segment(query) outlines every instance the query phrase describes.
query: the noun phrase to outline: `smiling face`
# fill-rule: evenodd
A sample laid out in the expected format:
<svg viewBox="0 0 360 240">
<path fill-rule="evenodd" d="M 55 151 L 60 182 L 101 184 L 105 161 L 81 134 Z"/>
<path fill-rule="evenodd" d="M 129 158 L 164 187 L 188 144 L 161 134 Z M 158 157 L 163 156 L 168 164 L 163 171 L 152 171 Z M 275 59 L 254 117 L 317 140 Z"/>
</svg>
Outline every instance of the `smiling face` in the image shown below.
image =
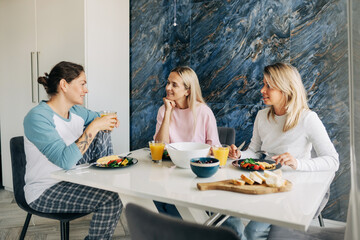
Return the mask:
<svg viewBox="0 0 360 240">
<path fill-rule="evenodd" d="M 166 87 L 166 98 L 170 100 L 172 100 L 176 102 L 181 102 L 186 101 L 186 99 L 189 94 L 189 90 L 185 88 L 184 82 L 180 76 L 177 72 L 171 72 L 168 78 L 167 84 Z"/>
<path fill-rule="evenodd" d="M 84 72 L 81 72 L 80 75 L 69 83 L 68 82 L 67 90 L 66 94 L 68 99 L 72 104 L 77 105 L 81 105 L 83 104 L 85 95 L 89 92 L 88 91 L 86 84 L 87 84 L 86 76 Z"/>
<path fill-rule="evenodd" d="M 275 88 L 270 87 L 268 79 L 268 76 L 265 75 L 263 80 L 264 84 L 263 88 L 261 90 L 263 97 L 264 104 L 273 106 L 276 108 L 284 108 L 285 104 L 284 99 L 285 101 L 284 95 L 281 91 Z"/>
</svg>

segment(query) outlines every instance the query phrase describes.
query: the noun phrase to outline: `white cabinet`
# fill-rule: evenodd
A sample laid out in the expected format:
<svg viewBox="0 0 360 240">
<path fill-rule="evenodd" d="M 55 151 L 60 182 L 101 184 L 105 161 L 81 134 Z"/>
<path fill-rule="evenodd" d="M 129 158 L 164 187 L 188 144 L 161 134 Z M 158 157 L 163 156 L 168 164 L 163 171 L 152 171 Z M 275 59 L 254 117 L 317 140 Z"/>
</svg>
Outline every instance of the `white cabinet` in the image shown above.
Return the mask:
<svg viewBox="0 0 360 240">
<path fill-rule="evenodd" d="M 1 147 L 3 184 L 6 189 L 12 189 L 12 180 L 9 142 L 12 137 L 23 135 L 23 118 L 30 109 L 38 104 L 39 99 L 48 99 L 42 86 L 37 84 L 37 76 L 49 72 L 54 65 L 62 60 L 78 63 L 84 65 L 87 76 L 89 92 L 86 103 L 87 107 L 94 110 L 109 109 L 117 111 L 121 117 L 121 126 L 112 133 L 115 152 L 119 153 L 129 151 L 129 1 L 106 0 L 0 0 L 0 107 Z"/>
<path fill-rule="evenodd" d="M 35 1 L 36 27 L 36 48 L 39 66 L 38 67 L 40 76 L 45 74 L 43 72 L 49 72 L 55 64 L 61 61 L 69 61 L 84 65 L 85 63 L 85 49 L 84 45 L 85 41 L 85 33 L 84 0 L 37 0 Z M 47 99 L 47 95 L 42 85 L 39 88 L 39 95 L 40 99 Z"/>
</svg>

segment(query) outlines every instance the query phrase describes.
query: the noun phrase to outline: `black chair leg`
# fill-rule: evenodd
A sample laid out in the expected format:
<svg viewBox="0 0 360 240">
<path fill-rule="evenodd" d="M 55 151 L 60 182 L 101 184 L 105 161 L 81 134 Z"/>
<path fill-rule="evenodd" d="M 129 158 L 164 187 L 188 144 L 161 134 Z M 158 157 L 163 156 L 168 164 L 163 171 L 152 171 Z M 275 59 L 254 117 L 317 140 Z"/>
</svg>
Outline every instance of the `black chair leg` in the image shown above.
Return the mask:
<svg viewBox="0 0 360 240">
<path fill-rule="evenodd" d="M 325 227 L 325 226 L 321 212 L 318 217 L 319 223 L 321 227 Z"/>
<path fill-rule="evenodd" d="M 32 216 L 32 214 L 28 213 L 23 227 L 22 230 L 21 234 L 19 239 L 22 240 L 24 239 L 27 231 L 30 220 Z"/>
<path fill-rule="evenodd" d="M 67 222 L 60 221 L 60 226 L 61 236 L 61 240 L 69 240 L 69 224 L 68 220 Z"/>
</svg>

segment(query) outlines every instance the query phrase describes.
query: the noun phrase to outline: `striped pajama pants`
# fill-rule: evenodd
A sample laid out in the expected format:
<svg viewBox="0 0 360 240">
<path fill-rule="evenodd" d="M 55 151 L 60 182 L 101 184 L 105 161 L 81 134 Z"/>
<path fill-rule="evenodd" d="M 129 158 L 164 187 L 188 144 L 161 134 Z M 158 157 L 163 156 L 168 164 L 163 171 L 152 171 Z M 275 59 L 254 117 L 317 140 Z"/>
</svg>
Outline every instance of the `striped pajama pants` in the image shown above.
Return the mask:
<svg viewBox="0 0 360 240">
<path fill-rule="evenodd" d="M 29 204 L 30 207 L 38 211 L 48 213 L 83 213 L 94 212 L 90 225 L 89 234 L 86 238 L 90 240 L 95 239 L 111 239 L 117 224 L 119 220 L 122 209 L 122 204 L 118 194 L 113 192 L 108 191 L 63 181 L 58 183 L 44 191 L 44 193 L 36 200 Z M 94 161 L 102 156 L 113 155 L 113 150 L 110 135 L 111 134 L 100 131 L 97 135 L 82 159 L 78 160 L 78 164 Z"/>
</svg>

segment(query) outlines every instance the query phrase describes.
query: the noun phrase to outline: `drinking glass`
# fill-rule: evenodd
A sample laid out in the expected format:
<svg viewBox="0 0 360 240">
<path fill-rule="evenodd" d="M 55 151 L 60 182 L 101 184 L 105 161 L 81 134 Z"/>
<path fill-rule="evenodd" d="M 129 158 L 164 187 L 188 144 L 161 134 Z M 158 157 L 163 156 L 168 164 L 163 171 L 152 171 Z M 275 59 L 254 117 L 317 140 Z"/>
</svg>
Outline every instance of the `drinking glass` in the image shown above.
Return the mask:
<svg viewBox="0 0 360 240">
<path fill-rule="evenodd" d="M 219 166 L 221 168 L 225 166 L 227 161 L 230 148 L 229 145 L 223 144 L 219 145 L 216 145 L 212 146 L 212 149 L 214 157 L 220 161 Z"/>
<path fill-rule="evenodd" d="M 104 111 L 100 111 L 100 117 L 103 117 L 108 115 L 115 114 L 114 117 L 115 120 L 117 118 L 117 114 L 116 116 L 117 112 L 116 111 L 106 110 L 102 110 Z M 104 130 L 102 131 L 108 133 L 112 131 L 113 130 Z M 113 126 L 110 127 L 113 128 Z"/>
<path fill-rule="evenodd" d="M 149 145 L 151 153 L 152 161 L 156 163 L 161 163 L 162 161 L 163 152 L 164 152 L 165 143 L 160 141 L 149 141 Z"/>
</svg>

